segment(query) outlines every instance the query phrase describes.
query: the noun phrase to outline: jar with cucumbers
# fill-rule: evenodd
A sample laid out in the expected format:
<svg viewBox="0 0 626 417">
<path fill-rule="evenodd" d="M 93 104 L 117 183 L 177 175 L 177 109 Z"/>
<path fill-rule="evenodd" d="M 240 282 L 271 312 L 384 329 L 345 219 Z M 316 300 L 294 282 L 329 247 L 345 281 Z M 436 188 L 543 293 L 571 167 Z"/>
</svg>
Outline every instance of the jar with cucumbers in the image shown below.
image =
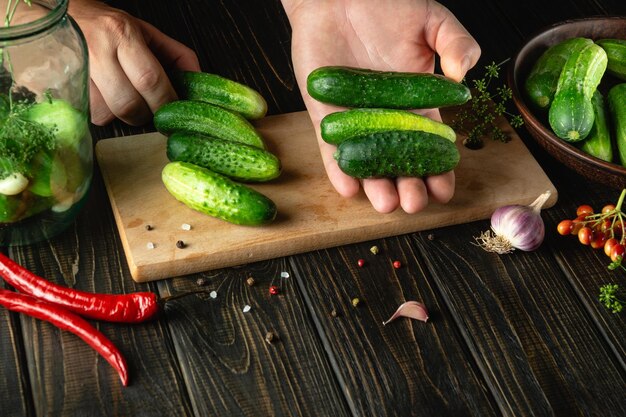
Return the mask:
<svg viewBox="0 0 626 417">
<path fill-rule="evenodd" d="M 77 25 L 67 14 L 68 0 L 0 0 L 0 10 L 5 10 L 5 23 L 0 32 L 0 246 L 23 245 L 45 240 L 57 235 L 73 223 L 86 198 L 91 183 L 93 162 L 92 141 L 89 129 L 89 89 L 88 56 L 85 40 Z"/>
</svg>

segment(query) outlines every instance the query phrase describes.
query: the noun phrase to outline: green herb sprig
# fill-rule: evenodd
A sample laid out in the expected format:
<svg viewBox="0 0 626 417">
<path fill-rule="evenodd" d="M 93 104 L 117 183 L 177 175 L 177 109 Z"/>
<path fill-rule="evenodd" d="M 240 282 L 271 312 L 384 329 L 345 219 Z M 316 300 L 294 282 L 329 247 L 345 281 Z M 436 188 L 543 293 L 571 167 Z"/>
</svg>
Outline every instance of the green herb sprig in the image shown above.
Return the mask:
<svg viewBox="0 0 626 417">
<path fill-rule="evenodd" d="M 507 143 L 510 139 L 508 134 L 502 130 L 496 121 L 501 115 L 507 117 L 512 127 L 517 128 L 522 126 L 524 122 L 520 115 L 515 115 L 508 112 L 505 106 L 512 96 L 512 91 L 507 85 L 500 85 L 494 88 L 492 84 L 499 79 L 501 67 L 508 61 L 508 59 L 498 64 L 493 62 L 485 67 L 485 72 L 482 78 L 472 80 L 472 85 L 467 86 L 473 90 L 472 97 L 467 105 L 460 109 L 452 123 L 453 129 L 468 133 L 463 145 L 473 149 L 480 149 L 483 144 L 483 138 L 487 137 Z M 467 80 L 462 81 L 467 85 Z"/>
<path fill-rule="evenodd" d="M 618 297 L 618 295 L 620 288 L 618 284 L 606 284 L 600 287 L 599 300 L 603 305 L 613 313 L 620 313 L 623 309 L 624 305 L 626 302 Z"/>
<path fill-rule="evenodd" d="M 619 284 L 606 284 L 601 286 L 598 298 L 603 305 L 613 313 L 620 313 L 626 304 L 626 301 L 620 298 L 621 289 Z M 616 260 L 612 262 L 608 265 L 608 269 L 611 270 L 619 269 L 626 270 L 626 268 L 622 263 L 623 259 L 620 255 Z"/>
</svg>

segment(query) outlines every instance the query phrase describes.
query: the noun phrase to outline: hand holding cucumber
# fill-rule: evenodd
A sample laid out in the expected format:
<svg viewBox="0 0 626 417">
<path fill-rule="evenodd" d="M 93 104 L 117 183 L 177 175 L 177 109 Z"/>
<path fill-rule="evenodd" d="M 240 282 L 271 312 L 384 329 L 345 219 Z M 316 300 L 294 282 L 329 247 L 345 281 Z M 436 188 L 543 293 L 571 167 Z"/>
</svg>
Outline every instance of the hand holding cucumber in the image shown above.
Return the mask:
<svg viewBox="0 0 626 417">
<path fill-rule="evenodd" d="M 331 65 L 374 69 L 387 71 L 432 72 L 434 68 L 435 53 L 439 54 L 444 75 L 459 82 L 468 70 L 478 61 L 480 48 L 471 36 L 448 10 L 436 2 L 418 1 L 398 1 L 386 3 L 375 0 L 321 2 L 317 1 L 294 1 L 282 0 L 293 30 L 292 50 L 295 72 L 308 110 L 316 130 L 323 160 L 329 179 L 340 194 L 347 197 L 353 196 L 359 191 L 361 184 L 373 207 L 380 212 L 390 212 L 399 207 L 409 213 L 414 213 L 424 208 L 430 200 L 446 203 L 454 193 L 454 173 L 449 172 L 424 179 L 413 177 L 402 177 L 395 179 L 355 179 L 342 171 L 333 157 L 337 147 L 322 141 L 319 122 L 328 114 L 345 108 L 322 103 L 312 98 L 307 92 L 307 76 L 317 68 Z M 441 120 L 438 111 L 431 109 L 423 113 L 436 120 Z"/>
<path fill-rule="evenodd" d="M 69 13 L 76 21 L 85 35 L 89 49 L 91 73 L 91 118 L 93 123 L 99 125 L 107 124 L 117 117 L 131 125 L 140 125 L 150 121 L 153 113 L 162 105 L 178 98 L 164 70 L 174 69 L 196 71 L 200 69 L 196 55 L 192 50 L 162 33 L 151 25 L 120 10 L 111 7 L 99 1 L 89 0 L 72 0 L 69 4 Z"/>
</svg>

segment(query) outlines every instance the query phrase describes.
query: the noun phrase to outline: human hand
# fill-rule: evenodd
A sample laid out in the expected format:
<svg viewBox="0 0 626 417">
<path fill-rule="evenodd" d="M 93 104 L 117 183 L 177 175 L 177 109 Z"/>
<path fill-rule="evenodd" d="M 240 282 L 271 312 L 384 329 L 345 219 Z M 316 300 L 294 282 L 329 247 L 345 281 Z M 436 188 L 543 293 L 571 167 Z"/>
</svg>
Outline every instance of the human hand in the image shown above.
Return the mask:
<svg viewBox="0 0 626 417">
<path fill-rule="evenodd" d="M 99 125 L 107 124 L 117 117 L 127 123 L 133 125 L 145 124 L 151 119 L 152 115 L 160 106 L 178 98 L 166 74 L 165 69 L 172 69 L 196 71 L 200 70 L 198 59 L 194 51 L 164 34 L 151 25 L 122 11 L 95 0 L 71 0 L 68 12 L 79 25 L 86 39 L 89 51 L 91 84 L 90 89 L 91 119 L 94 124 Z"/>
<path fill-rule="evenodd" d="M 292 27 L 292 57 L 297 80 L 316 132 L 324 165 L 328 176 L 335 189 L 343 196 L 350 197 L 358 193 L 361 185 L 372 205 L 378 211 L 384 213 L 392 212 L 400 206 L 406 213 L 415 213 L 427 206 L 429 200 L 445 203 L 451 199 L 454 192 L 455 178 L 453 172 L 425 178 L 403 177 L 395 179 L 364 179 L 362 183 L 342 172 L 333 157 L 336 147 L 323 141 L 320 135 L 320 121 L 326 114 L 343 109 L 316 101 L 307 93 L 306 80 L 309 73 L 317 67 L 332 65 L 339 65 L 389 71 L 418 72 L 434 72 L 435 54 L 440 56 L 440 65 L 445 75 L 460 82 L 469 69 L 476 64 L 480 55 L 480 47 L 449 10 L 436 2 L 427 0 L 396 0 L 392 1 L 370 0 L 282 0 Z M 436 108 L 420 112 L 436 120 L 442 120 Z"/>
</svg>

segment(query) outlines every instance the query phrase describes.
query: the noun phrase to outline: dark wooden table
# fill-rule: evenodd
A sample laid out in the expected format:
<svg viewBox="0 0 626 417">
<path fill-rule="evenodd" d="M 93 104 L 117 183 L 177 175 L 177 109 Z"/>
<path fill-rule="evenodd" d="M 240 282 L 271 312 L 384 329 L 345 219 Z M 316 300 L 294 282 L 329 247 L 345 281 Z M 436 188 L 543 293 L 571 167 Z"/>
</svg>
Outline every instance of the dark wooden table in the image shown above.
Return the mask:
<svg viewBox="0 0 626 417">
<path fill-rule="evenodd" d="M 147 289 L 163 295 L 196 288 L 198 278 L 208 279 L 208 288 L 220 289 L 218 299 L 196 296 L 172 303 L 160 320 L 142 325 L 94 324 L 120 348 L 130 365 L 131 386 L 123 388 L 111 367 L 79 339 L 44 322 L 0 310 L 0 416 L 376 416 L 626 416 L 626 313 L 612 314 L 597 301 L 599 286 L 608 282 L 626 283 L 626 273 L 608 270 L 606 255 L 555 234 L 557 221 L 571 217 L 578 204 L 589 203 L 598 207 L 615 200 L 620 192 L 589 182 L 560 165 L 535 145 L 523 127 L 518 131 L 559 191 L 558 205 L 543 212 L 548 236 L 539 251 L 501 256 L 490 254 L 471 244 L 471 239 L 489 226 L 487 221 L 478 222 L 334 248 L 141 285 L 131 279 L 102 180 L 97 170 L 88 204 L 71 229 L 50 242 L 7 250 L 8 255 L 33 271 L 56 282 L 89 291 L 123 293 Z M 304 110 L 290 59 L 290 28 L 279 1 L 137 1 L 112 2 L 197 50 L 203 70 L 218 73 L 256 87 L 268 100 L 270 114 Z M 624 0 L 597 0 L 445 1 L 480 43 L 484 53 L 478 67 L 513 56 L 524 40 L 540 28 L 568 18 L 626 13 Z M 422 300 L 431 311 L 429 323 L 402 319 L 384 328 L 381 323 L 405 300 Z M 95 140 L 153 130 L 116 124 L 92 130 Z M 270 298 L 266 288 L 285 270 L 291 275 L 282 282 L 282 295 Z M 264 340 L 268 330 L 279 336 L 271 345 Z M 367 268 L 356 267 L 357 258 L 369 259 Z M 375 243 L 381 250 L 375 258 L 368 250 Z M 393 270 L 391 261 L 401 260 L 403 268 Z M 245 285 L 248 276 L 256 278 L 257 286 Z M 363 300 L 357 309 L 350 304 L 353 297 Z M 254 309 L 246 315 L 240 308 L 247 303 Z"/>
</svg>

